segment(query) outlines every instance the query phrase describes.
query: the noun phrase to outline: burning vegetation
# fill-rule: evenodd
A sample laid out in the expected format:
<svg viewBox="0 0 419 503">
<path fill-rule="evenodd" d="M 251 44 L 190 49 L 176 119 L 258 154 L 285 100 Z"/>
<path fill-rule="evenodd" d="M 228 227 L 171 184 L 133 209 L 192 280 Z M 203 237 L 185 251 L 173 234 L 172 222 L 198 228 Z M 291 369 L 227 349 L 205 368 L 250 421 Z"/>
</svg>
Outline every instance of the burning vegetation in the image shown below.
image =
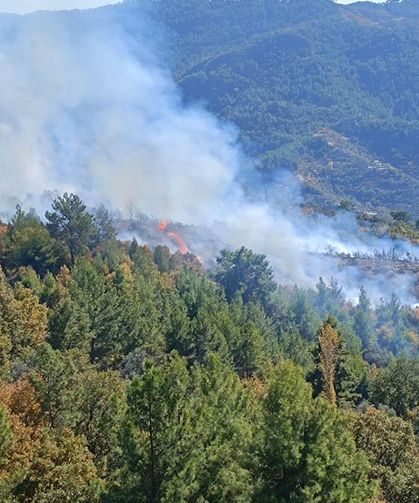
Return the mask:
<svg viewBox="0 0 419 503">
<path fill-rule="evenodd" d="M 170 230 L 170 223 L 167 219 L 160 222 L 158 227 L 161 232 L 167 235 L 170 240 L 175 243 L 179 251 L 182 255 L 186 255 L 191 252 L 185 241 L 181 235 L 173 230 Z"/>
</svg>

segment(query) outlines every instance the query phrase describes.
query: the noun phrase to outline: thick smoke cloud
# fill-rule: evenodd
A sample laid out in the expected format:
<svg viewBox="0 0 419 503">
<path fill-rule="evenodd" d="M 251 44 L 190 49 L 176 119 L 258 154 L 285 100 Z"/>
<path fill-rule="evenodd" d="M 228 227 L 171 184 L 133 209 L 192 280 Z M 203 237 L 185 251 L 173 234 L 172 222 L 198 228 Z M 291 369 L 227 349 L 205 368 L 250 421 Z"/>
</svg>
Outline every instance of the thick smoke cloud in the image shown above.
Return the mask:
<svg viewBox="0 0 419 503">
<path fill-rule="evenodd" d="M 281 280 L 308 286 L 314 285 L 320 275 L 337 277 L 353 298 L 362 284 L 380 292 L 391 289 L 386 278 L 371 283 L 356 270 L 340 269 L 336 260 L 310 257 L 307 252 L 316 252 L 330 245 L 341 251 L 367 250 L 386 247 L 383 243 L 366 242 L 357 237 L 356 223 L 350 220 L 332 223 L 320 219 L 316 226 L 298 212 L 299 189 L 294 176 L 284 173 L 279 201 L 274 210 L 265 203 L 248 202 L 237 179 L 248 162 L 241 153 L 233 127 L 222 124 L 200 107 L 186 107 L 170 75 L 160 64 L 150 40 L 156 34 L 148 19 L 126 31 L 125 24 L 130 22 L 130 10 L 108 8 L 93 12 L 37 14 L 20 18 L 5 15 L 0 18 L 0 120 L 0 212 L 6 218 L 16 201 L 43 211 L 52 194 L 67 191 L 77 192 L 91 207 L 101 203 L 126 212 L 133 207 L 147 214 L 211 228 L 219 236 L 220 246 L 248 246 L 269 256 Z M 408 280 L 401 291 L 398 277 L 398 293 L 407 296 Z"/>
<path fill-rule="evenodd" d="M 143 41 L 136 45 L 111 18 L 112 9 L 105 9 L 102 13 L 33 15 L 19 21 L 10 19 L 2 29 L 4 35 L 0 45 L 0 81 L 3 92 L 0 98 L 0 151 L 2 184 L 0 190 L 2 201 L 10 195 L 39 194 L 45 191 L 76 191 L 92 205 L 100 201 L 123 209 L 133 204 L 148 213 L 164 215 L 181 220 L 204 218 L 216 199 L 223 200 L 225 189 L 230 187 L 239 163 L 239 154 L 234 145 L 234 134 L 219 125 L 212 116 L 200 110 L 182 108 L 180 98 L 170 77 L 156 65 Z"/>
</svg>

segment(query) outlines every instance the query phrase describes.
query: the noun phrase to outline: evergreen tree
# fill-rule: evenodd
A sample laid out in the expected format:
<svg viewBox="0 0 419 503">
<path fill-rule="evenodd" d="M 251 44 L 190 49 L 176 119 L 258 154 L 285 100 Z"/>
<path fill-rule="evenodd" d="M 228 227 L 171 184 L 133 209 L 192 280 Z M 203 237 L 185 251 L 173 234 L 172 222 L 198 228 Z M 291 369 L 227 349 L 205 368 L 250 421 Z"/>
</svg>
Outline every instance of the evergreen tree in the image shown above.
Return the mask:
<svg viewBox="0 0 419 503">
<path fill-rule="evenodd" d="M 419 405 L 419 363 L 418 359 L 401 357 L 395 360 L 387 368 L 381 369 L 372 384 L 372 390 L 371 397 L 375 404 L 382 404 L 390 407 L 400 416 L 405 417 Z"/>
<path fill-rule="evenodd" d="M 327 284 L 321 276 L 319 281 L 316 285 L 317 293 L 315 300 L 315 305 L 322 318 L 331 315 L 336 315 L 344 301 L 344 297 L 342 293 L 342 287 L 339 287 L 337 281 L 333 278 L 330 279 L 330 285 Z"/>
<path fill-rule="evenodd" d="M 271 296 L 277 287 L 273 279 L 273 270 L 265 256 L 260 254 L 255 254 L 250 250 L 243 247 L 233 252 L 226 250 L 222 250 L 217 260 L 218 267 L 214 275 L 215 279 L 224 287 L 228 301 L 232 301 L 237 291 L 242 297 L 245 304 L 252 300 L 257 301 L 266 309 L 268 309 Z"/>
<path fill-rule="evenodd" d="M 77 365 L 81 365 L 87 363 L 76 359 L 77 355 L 66 354 L 58 351 L 54 351 L 46 342 L 37 351 L 34 361 L 35 371 L 30 374 L 29 378 L 37 397 L 46 426 L 50 428 L 65 428 L 73 426 L 77 415 L 77 411 L 74 406 L 75 400 Z"/>
<path fill-rule="evenodd" d="M 109 371 L 97 371 L 91 368 L 86 368 L 76 375 L 74 396 L 75 398 L 73 406 L 76 412 L 74 427 L 76 435 L 81 436 L 86 440 L 86 444 L 93 457 L 96 467 L 101 478 L 111 478 L 113 471 L 117 468 L 118 454 L 120 450 L 118 435 L 126 407 L 125 400 L 125 393 L 126 385 L 117 372 Z"/>
<path fill-rule="evenodd" d="M 173 356 L 165 366 L 159 368 L 148 364 L 141 378 L 134 380 L 128 391 L 128 410 L 127 421 L 124 431 L 124 451 L 127 464 L 121 491 L 115 495 L 125 501 L 164 502 L 182 501 L 192 503 L 198 501 L 228 501 L 244 503 L 251 501 L 252 487 L 250 472 L 246 467 L 247 451 L 251 438 L 251 427 L 250 418 L 246 420 L 250 408 L 238 379 L 215 359 L 210 361 L 208 369 L 198 367 L 190 373 L 181 357 Z"/>
<path fill-rule="evenodd" d="M 263 439 L 260 464 L 264 483 L 257 501 L 285 503 L 291 501 L 305 503 L 324 501 L 335 503 L 367 501 L 375 492 L 368 479 L 369 467 L 365 456 L 357 450 L 346 421 L 342 418 L 339 411 L 322 398 L 312 399 L 310 386 L 304 380 L 302 373 L 292 364 L 286 362 L 279 365 L 271 378 L 266 398 L 264 404 Z"/>
<path fill-rule="evenodd" d="M 169 248 L 166 246 L 159 245 L 154 248 L 153 255 L 154 261 L 159 269 L 159 271 L 163 273 L 169 271 L 170 267 L 170 256 L 171 256 Z"/>
<path fill-rule="evenodd" d="M 368 348 L 374 341 L 373 325 L 372 320 L 371 307 L 371 303 L 368 297 L 365 289 L 361 287 L 358 304 L 355 310 L 354 319 L 354 328 L 355 332 L 362 342 L 364 348 Z"/>
<path fill-rule="evenodd" d="M 263 364 L 266 360 L 265 347 L 266 349 L 265 342 L 262 335 L 253 321 L 249 321 L 241 329 L 238 340 L 237 345 L 232 352 L 233 354 L 234 364 L 240 376 L 244 378 L 248 378 L 263 368 Z"/>
<path fill-rule="evenodd" d="M 47 227 L 53 237 L 63 242 L 68 248 L 71 259 L 71 264 L 74 265 L 76 257 L 80 256 L 86 252 L 92 244 L 95 233 L 95 228 L 93 216 L 87 212 L 85 205 L 77 195 L 65 193 L 64 195 L 55 199 L 52 205 L 52 211 L 47 211 L 45 215 L 48 222 Z"/>
<path fill-rule="evenodd" d="M 97 211 L 94 217 L 94 222 L 96 229 L 96 244 L 107 243 L 116 240 L 117 232 L 114 226 L 112 218 L 108 210 L 102 204 Z"/>
<path fill-rule="evenodd" d="M 139 248 L 139 246 L 137 240 L 134 238 L 132 238 L 132 239 L 129 246 L 128 253 L 129 256 L 133 261 L 136 256 L 138 252 Z"/>
<path fill-rule="evenodd" d="M 344 407 L 352 407 L 358 404 L 362 398 L 362 386 L 365 380 L 365 370 L 361 355 L 353 355 L 347 348 L 345 343 L 343 343 L 340 353 L 336 371 L 336 392 L 339 406 Z"/>
<path fill-rule="evenodd" d="M 44 276 L 49 271 L 57 272 L 59 268 L 66 260 L 66 256 L 64 248 L 57 242 L 53 240 L 45 226 L 35 214 L 31 213 L 26 213 L 18 206 L 15 214 L 9 226 L 4 241 L 2 256 L 2 261 L 4 266 L 11 270 L 16 271 L 21 267 L 30 267 L 34 269 L 38 275 Z"/>
</svg>

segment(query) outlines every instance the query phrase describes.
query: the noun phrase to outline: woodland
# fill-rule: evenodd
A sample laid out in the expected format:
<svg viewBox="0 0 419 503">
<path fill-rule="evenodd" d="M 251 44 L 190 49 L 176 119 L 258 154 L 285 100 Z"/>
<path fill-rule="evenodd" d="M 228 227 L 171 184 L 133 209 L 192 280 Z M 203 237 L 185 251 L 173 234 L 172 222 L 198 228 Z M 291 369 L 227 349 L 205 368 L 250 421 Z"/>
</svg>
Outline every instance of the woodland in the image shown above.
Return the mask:
<svg viewBox="0 0 419 503">
<path fill-rule="evenodd" d="M 419 458 L 417 448 L 419 379 L 418 344 L 419 311 L 401 304 L 396 293 L 374 307 L 363 287 L 356 305 L 347 301 L 335 280 L 319 278 L 316 288 L 308 290 L 276 283 L 267 258 L 246 248 L 220 251 L 215 268 L 207 271 L 193 254 L 172 253 L 167 246 L 149 247 L 119 240 L 111 216 L 104 207 L 90 212 L 76 194 L 64 194 L 56 198 L 43 219 L 18 207 L 10 223 L 0 225 L 0 500 L 5 503 L 103 503 L 328 502 L 418 503 Z"/>
</svg>

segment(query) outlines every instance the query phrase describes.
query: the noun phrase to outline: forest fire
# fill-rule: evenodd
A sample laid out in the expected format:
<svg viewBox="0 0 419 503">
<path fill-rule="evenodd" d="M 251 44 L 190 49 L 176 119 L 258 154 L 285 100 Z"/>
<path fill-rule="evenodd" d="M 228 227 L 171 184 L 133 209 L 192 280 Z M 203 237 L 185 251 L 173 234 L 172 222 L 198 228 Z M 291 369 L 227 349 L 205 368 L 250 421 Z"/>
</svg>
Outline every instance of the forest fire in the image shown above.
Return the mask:
<svg viewBox="0 0 419 503">
<path fill-rule="evenodd" d="M 159 223 L 159 230 L 167 235 L 168 238 L 175 242 L 178 247 L 180 253 L 183 255 L 190 253 L 190 251 L 183 238 L 177 233 L 173 231 L 168 230 L 168 225 L 169 227 L 170 223 L 168 220 L 164 220 Z"/>
</svg>

